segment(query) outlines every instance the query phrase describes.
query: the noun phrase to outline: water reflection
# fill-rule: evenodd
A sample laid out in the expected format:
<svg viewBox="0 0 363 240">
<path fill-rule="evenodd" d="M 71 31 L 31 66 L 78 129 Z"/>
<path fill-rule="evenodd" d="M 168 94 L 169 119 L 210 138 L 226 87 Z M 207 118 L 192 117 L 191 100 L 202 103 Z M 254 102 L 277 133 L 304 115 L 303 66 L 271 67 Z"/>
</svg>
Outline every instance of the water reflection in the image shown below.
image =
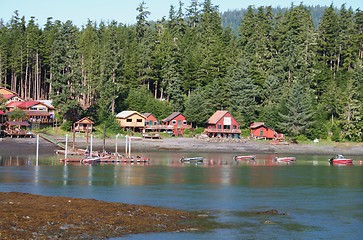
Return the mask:
<svg viewBox="0 0 363 240">
<path fill-rule="evenodd" d="M 39 166 L 35 166 L 35 156 L 17 157 L 0 157 L 0 191 L 17 191 L 48 195 L 58 195 L 96 199 L 136 204 L 144 204 L 190 210 L 208 210 L 222 223 L 231 225 L 231 229 L 218 229 L 210 233 L 169 233 L 158 235 L 140 235 L 145 239 L 163 238 L 168 239 L 185 239 L 185 237 L 196 239 L 270 239 L 292 238 L 297 239 L 336 239 L 340 238 L 355 239 L 362 234 L 363 208 L 361 199 L 363 186 L 363 167 L 357 163 L 352 166 L 329 166 L 327 156 L 311 155 L 299 155 L 295 164 L 280 164 L 273 161 L 275 154 L 257 155 L 256 161 L 233 161 L 233 154 L 223 153 L 200 153 L 207 160 L 202 164 L 184 164 L 179 161 L 180 157 L 195 156 L 195 153 L 161 152 L 147 154 L 151 159 L 150 164 L 105 164 L 89 165 L 60 163 L 59 156 L 40 156 Z M 273 216 L 269 217 L 263 216 L 257 217 L 244 214 L 249 211 L 260 211 L 274 209 L 289 213 L 287 217 Z M 277 224 L 263 224 L 267 220 Z"/>
</svg>

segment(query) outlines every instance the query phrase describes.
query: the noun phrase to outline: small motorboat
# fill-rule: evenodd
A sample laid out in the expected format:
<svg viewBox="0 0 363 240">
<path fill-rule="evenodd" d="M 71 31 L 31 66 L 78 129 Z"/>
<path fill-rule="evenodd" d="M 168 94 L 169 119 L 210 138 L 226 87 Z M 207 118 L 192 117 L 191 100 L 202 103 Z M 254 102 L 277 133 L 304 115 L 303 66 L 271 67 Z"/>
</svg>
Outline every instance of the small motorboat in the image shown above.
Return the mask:
<svg viewBox="0 0 363 240">
<path fill-rule="evenodd" d="M 185 163 L 202 163 L 204 159 L 204 157 L 184 157 L 180 159 L 180 162 Z"/>
<path fill-rule="evenodd" d="M 274 160 L 276 162 L 284 162 L 288 163 L 291 162 L 295 162 L 296 160 L 296 158 L 294 157 L 275 157 Z"/>
<path fill-rule="evenodd" d="M 342 154 L 337 154 L 336 157 L 330 158 L 329 161 L 330 164 L 353 164 L 353 159 L 344 157 Z"/>
<path fill-rule="evenodd" d="M 237 155 L 233 157 L 233 160 L 238 161 L 254 161 L 256 158 L 256 156 L 252 155 Z"/>
</svg>

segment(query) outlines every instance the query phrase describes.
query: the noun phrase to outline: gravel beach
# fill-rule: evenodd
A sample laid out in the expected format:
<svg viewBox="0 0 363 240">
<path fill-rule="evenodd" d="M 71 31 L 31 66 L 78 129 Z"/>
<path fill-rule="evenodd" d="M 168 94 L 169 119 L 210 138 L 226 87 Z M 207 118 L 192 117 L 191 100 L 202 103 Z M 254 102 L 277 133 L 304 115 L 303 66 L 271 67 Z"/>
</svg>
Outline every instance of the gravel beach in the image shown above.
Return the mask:
<svg viewBox="0 0 363 240">
<path fill-rule="evenodd" d="M 331 143 L 327 144 L 323 143 L 293 144 L 283 144 L 275 145 L 263 140 L 242 140 L 210 139 L 188 138 L 176 138 L 152 139 L 132 138 L 132 150 L 145 152 L 152 151 L 206 152 L 224 152 L 240 154 L 245 153 L 261 154 L 266 153 L 289 154 L 314 154 L 329 155 L 342 154 L 356 156 L 363 155 L 363 143 Z M 13 154 L 22 155 L 35 154 L 36 144 L 36 138 L 3 138 L 0 142 L 0 154 L 5 155 Z M 102 151 L 104 147 L 106 151 L 115 152 L 116 138 L 105 138 L 107 139 L 94 138 L 92 142 L 93 150 Z M 40 141 L 39 154 L 52 154 L 57 149 L 61 148 L 41 138 Z M 75 140 L 74 147 L 77 149 L 84 149 L 90 145 L 90 139 L 81 138 L 77 137 Z M 119 137 L 117 144 L 119 150 L 125 147 L 125 137 Z M 65 138 L 59 138 L 53 137 L 59 142 L 65 143 Z M 73 147 L 73 139 L 69 138 L 68 143 L 70 147 Z"/>
</svg>

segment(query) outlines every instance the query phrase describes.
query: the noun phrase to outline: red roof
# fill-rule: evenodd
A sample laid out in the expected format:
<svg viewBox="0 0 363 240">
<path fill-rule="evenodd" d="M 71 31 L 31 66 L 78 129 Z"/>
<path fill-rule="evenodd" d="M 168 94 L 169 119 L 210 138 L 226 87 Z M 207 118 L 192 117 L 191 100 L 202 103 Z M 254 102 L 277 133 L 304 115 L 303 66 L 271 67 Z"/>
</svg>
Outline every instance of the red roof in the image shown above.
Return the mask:
<svg viewBox="0 0 363 240">
<path fill-rule="evenodd" d="M 20 102 L 22 103 L 18 105 L 19 108 L 26 109 L 35 105 L 40 104 L 45 105 L 37 101 L 23 101 L 25 102 Z"/>
<path fill-rule="evenodd" d="M 217 124 L 218 121 L 228 113 L 228 111 L 223 110 L 219 110 L 215 112 L 208 120 L 208 124 Z"/>
<path fill-rule="evenodd" d="M 6 106 L 7 108 L 16 107 L 17 107 L 21 104 L 23 103 L 20 101 L 11 101 L 13 102 L 9 102 Z"/>
<path fill-rule="evenodd" d="M 1 109 L 0 111 L 0 115 L 1 115 L 5 114 Z"/>
</svg>

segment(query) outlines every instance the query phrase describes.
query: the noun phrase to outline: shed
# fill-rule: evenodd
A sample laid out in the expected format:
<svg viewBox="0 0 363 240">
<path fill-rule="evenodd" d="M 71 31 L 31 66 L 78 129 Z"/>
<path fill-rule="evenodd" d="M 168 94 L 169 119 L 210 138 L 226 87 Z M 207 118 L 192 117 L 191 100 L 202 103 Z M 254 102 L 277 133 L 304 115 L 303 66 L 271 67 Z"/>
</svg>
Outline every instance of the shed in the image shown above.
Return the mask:
<svg viewBox="0 0 363 240">
<path fill-rule="evenodd" d="M 77 132 L 86 132 L 91 133 L 92 131 L 94 122 L 88 118 L 86 117 L 85 117 L 81 119 L 80 120 L 75 122 L 74 125 L 74 131 Z"/>
<path fill-rule="evenodd" d="M 275 139 L 277 135 L 276 131 L 268 127 L 263 123 L 265 122 L 254 122 L 250 124 L 250 133 L 252 137 L 256 138 Z"/>
</svg>

